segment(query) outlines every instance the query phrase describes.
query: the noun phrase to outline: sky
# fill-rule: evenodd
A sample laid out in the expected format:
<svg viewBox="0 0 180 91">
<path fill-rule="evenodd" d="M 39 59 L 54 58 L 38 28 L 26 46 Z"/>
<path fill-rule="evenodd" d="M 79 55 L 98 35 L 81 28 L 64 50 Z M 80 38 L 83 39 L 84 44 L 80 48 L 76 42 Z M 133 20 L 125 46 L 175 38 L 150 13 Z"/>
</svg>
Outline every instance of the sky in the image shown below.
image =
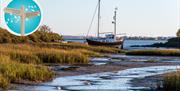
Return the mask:
<svg viewBox="0 0 180 91">
<path fill-rule="evenodd" d="M 101 3 L 101 21 L 100 25 L 101 32 L 112 32 L 113 30 L 112 19 L 113 21 L 114 8 L 118 6 L 117 21 L 117 33 L 119 34 L 124 33 L 128 36 L 154 36 L 152 37 L 161 36 L 175 36 L 177 29 L 180 28 L 180 0 L 102 0 Z M 42 12 L 43 10 L 43 20 L 42 25 L 45 24 L 51 27 L 52 31 L 56 32 L 63 35 L 76 35 L 74 36 L 86 35 L 91 21 L 93 16 L 93 13 L 97 4 L 98 0 L 35 0 L 41 7 Z M 96 35 L 97 29 L 97 18 L 94 19 L 96 19 L 90 31 L 90 35 Z M 1 12 L 4 6 L 5 7 L 10 0 L 0 0 L 1 2 Z M 0 26 L 5 28 L 5 24 L 2 22 Z M 3 20 L 1 14 L 1 21 Z"/>
</svg>

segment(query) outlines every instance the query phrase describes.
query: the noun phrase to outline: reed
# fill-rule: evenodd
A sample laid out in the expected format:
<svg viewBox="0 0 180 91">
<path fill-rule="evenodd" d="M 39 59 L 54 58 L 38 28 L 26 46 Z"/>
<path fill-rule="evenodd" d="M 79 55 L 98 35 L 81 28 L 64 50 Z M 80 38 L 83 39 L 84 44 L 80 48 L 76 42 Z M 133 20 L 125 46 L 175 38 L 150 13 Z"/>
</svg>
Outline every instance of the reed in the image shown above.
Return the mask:
<svg viewBox="0 0 180 91">
<path fill-rule="evenodd" d="M 12 82 L 18 82 L 22 80 L 28 81 L 37 82 L 46 81 L 52 79 L 52 78 L 54 75 L 54 73 L 50 71 L 47 67 L 43 66 L 41 66 L 30 64 L 25 64 L 14 61 L 11 60 L 10 57 L 9 57 L 5 55 L 0 54 L 0 75 L 1 73 L 0 78 L 0 87 L 4 89 L 6 89 L 8 86 L 9 82 L 12 83 L 10 82 L 14 83 Z"/>
<path fill-rule="evenodd" d="M 24 63 L 28 63 L 39 64 L 41 63 L 41 60 L 35 55 L 31 52 L 25 51 L 13 51 L 9 53 L 11 54 L 10 55 L 11 59 L 19 61 Z"/>
<path fill-rule="evenodd" d="M 165 91 L 180 91 L 180 71 L 177 71 L 177 72 L 170 74 L 169 74 L 166 76 L 165 77 L 163 82 L 163 86 Z"/>
<path fill-rule="evenodd" d="M 34 55 L 32 51 L 28 49 L 29 47 L 30 46 L 22 47 L 23 48 L 16 46 L 18 45 L 12 45 L 14 46 L 10 45 L 0 45 L 0 50 L 1 48 L 0 53 L 8 56 L 14 61 L 19 61 L 23 63 L 31 63 L 36 64 L 41 63 L 40 59 L 35 55 Z"/>
<path fill-rule="evenodd" d="M 168 49 L 170 50 L 165 49 L 167 50 L 163 50 L 157 49 L 159 50 L 138 50 L 126 52 L 126 55 L 138 55 L 151 56 L 180 56 L 180 50 L 178 49 L 170 49 L 172 50 Z"/>
<path fill-rule="evenodd" d="M 9 85 L 9 83 L 7 79 L 3 76 L 2 75 L 1 73 L 0 75 L 0 91 L 1 89 L 1 88 L 5 90 L 6 88 L 6 91 Z"/>
<path fill-rule="evenodd" d="M 79 51 L 70 51 L 62 50 L 50 49 L 45 48 L 41 49 L 41 51 L 36 52 L 36 54 L 40 59 L 43 63 L 52 63 L 67 64 L 85 64 L 89 63 L 88 56 L 87 56 L 83 54 Z"/>
<path fill-rule="evenodd" d="M 112 48 L 113 49 L 112 51 L 111 48 L 110 48 L 102 47 L 102 49 L 101 49 L 97 47 L 97 49 L 96 51 L 92 50 L 93 48 L 89 46 L 87 47 L 89 48 L 84 48 L 81 46 L 86 46 L 88 45 L 79 44 L 75 44 L 77 45 L 75 46 L 80 45 L 79 47 L 72 48 L 74 47 L 62 48 L 59 44 L 55 44 L 47 43 L 46 44 L 42 46 L 29 44 L 1 44 L 0 47 L 0 53 L 4 54 L 5 55 L 10 56 L 10 58 L 14 61 L 19 61 L 23 63 L 39 64 L 42 63 L 51 63 L 68 64 L 87 64 L 89 61 L 89 57 L 100 57 L 105 56 L 101 53 L 113 53 L 113 51 L 114 51 L 115 54 L 117 51 L 118 53 L 118 49 L 116 49 Z M 115 51 L 113 50 L 117 50 L 116 51 L 116 52 Z M 69 45 L 68 43 L 67 45 Z M 74 46 L 73 44 L 72 46 Z M 110 51 L 107 51 L 108 50 Z"/>
<path fill-rule="evenodd" d="M 83 54 L 89 57 L 103 57 L 104 55 L 100 53 L 88 50 L 84 49 L 74 49 L 70 51 L 74 52 L 78 52 Z"/>
<path fill-rule="evenodd" d="M 54 73 L 45 66 L 41 66 L 45 63 L 69 64 L 88 64 L 89 62 L 89 57 L 99 57 L 103 56 L 102 53 L 118 53 L 119 51 L 118 49 L 105 47 L 97 47 L 80 44 L 72 43 L 73 44 L 53 43 L 46 43 L 42 44 L 0 44 L 0 88 L 4 88 L 2 89 L 8 88 L 8 84 L 15 82 L 26 81 L 39 82 L 49 80 L 54 76 Z"/>
<path fill-rule="evenodd" d="M 40 43 L 42 44 L 35 44 L 41 47 L 49 47 L 53 48 L 51 47 L 55 48 L 68 50 L 77 49 L 83 49 L 92 51 L 100 53 L 119 53 L 123 52 L 123 51 L 117 48 L 106 47 L 100 46 L 90 46 L 85 44 L 77 43 L 42 43 L 44 44 Z"/>
</svg>

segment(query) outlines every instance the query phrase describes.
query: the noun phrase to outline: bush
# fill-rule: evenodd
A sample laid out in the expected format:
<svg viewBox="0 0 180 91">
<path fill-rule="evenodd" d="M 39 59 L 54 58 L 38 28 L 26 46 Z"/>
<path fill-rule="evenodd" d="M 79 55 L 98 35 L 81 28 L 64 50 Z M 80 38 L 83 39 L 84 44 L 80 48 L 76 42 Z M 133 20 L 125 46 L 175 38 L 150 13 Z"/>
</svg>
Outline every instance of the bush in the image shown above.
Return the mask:
<svg viewBox="0 0 180 91">
<path fill-rule="evenodd" d="M 49 27 L 45 25 L 42 26 L 34 33 L 28 36 L 22 37 L 16 36 L 11 34 L 5 29 L 0 28 L 0 43 L 32 43 L 36 42 L 34 43 L 41 42 L 57 42 L 63 40 L 62 37 L 63 36 L 58 35 L 60 34 L 54 33 L 52 32 L 50 28 L 47 32 L 46 28 L 43 27 Z"/>
</svg>

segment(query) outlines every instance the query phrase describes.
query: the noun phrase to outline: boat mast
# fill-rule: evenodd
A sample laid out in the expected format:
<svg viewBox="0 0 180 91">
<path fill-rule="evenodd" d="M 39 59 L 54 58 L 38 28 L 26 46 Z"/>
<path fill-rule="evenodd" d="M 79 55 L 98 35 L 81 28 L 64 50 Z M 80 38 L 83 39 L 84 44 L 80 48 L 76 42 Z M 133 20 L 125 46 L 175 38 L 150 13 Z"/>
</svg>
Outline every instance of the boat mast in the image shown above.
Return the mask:
<svg viewBox="0 0 180 91">
<path fill-rule="evenodd" d="M 114 25 L 114 41 L 116 41 L 116 34 L 117 30 L 116 32 L 117 28 L 117 12 L 118 8 L 116 6 L 114 13 L 114 18 L 113 16 L 114 21 L 112 22 Z"/>
<path fill-rule="evenodd" d="M 97 31 L 98 29 L 97 34 L 98 39 L 100 36 L 100 19 L 101 7 L 101 0 L 98 0 L 98 27 Z"/>
</svg>

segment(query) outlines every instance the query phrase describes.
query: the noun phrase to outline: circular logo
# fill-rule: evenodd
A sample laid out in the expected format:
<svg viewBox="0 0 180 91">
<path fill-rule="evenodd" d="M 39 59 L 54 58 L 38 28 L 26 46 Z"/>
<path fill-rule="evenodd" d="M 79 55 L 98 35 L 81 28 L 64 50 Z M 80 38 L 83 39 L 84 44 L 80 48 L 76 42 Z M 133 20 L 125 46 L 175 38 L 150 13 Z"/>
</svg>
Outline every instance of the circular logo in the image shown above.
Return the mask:
<svg viewBox="0 0 180 91">
<path fill-rule="evenodd" d="M 4 16 L 6 24 L 8 27 L 9 28 L 8 31 L 18 36 L 26 36 L 31 34 L 36 31 L 40 24 L 42 17 L 41 10 L 37 3 L 33 0 L 13 0 L 6 6 L 8 7 L 4 8 Z"/>
</svg>

